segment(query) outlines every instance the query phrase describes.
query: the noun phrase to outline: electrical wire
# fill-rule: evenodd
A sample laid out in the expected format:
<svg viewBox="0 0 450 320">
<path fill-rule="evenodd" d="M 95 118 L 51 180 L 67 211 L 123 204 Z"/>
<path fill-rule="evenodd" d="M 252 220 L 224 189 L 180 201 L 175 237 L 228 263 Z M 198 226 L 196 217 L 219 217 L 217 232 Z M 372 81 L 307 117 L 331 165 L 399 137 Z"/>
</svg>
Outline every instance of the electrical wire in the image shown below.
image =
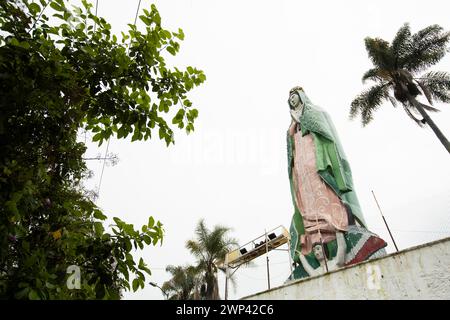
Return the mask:
<svg viewBox="0 0 450 320">
<path fill-rule="evenodd" d="M 138 14 L 140 8 L 141 2 L 141 0 L 139 0 L 138 5 L 136 12 L 135 18 L 134 21 L 134 25 L 136 25 Z"/>
<path fill-rule="evenodd" d="M 101 186 L 104 172 L 105 167 L 110 144 L 110 138 L 108 138 L 107 143 L 107 145 L 101 172 L 99 183 L 97 189 L 97 197 L 99 197 L 100 191 Z M 136 12 L 134 21 L 134 25 L 136 25 L 137 21 L 137 19 L 141 3 L 141 0 L 139 0 Z M 96 9 L 95 14 L 97 17 L 98 7 L 98 0 L 96 0 Z M 94 27 L 94 31 L 95 33 L 95 28 L 96 24 Z"/>
<path fill-rule="evenodd" d="M 419 233 L 439 234 L 450 234 L 450 231 L 446 231 L 428 230 L 406 230 L 392 229 L 392 231 L 399 232 Z M 382 228 L 373 228 L 373 230 L 378 230 L 376 231 L 385 230 Z"/>
<path fill-rule="evenodd" d="M 95 15 L 96 16 L 97 16 L 98 10 L 98 0 L 96 0 Z M 96 25 L 97 25 L 95 21 L 94 23 L 94 34 L 96 31 Z"/>
<path fill-rule="evenodd" d="M 103 162 L 102 169 L 100 177 L 99 184 L 97 188 L 97 196 L 99 196 L 102 180 L 106 163 L 107 157 L 108 152 L 110 143 L 110 139 L 108 138 L 106 150 Z"/>
</svg>

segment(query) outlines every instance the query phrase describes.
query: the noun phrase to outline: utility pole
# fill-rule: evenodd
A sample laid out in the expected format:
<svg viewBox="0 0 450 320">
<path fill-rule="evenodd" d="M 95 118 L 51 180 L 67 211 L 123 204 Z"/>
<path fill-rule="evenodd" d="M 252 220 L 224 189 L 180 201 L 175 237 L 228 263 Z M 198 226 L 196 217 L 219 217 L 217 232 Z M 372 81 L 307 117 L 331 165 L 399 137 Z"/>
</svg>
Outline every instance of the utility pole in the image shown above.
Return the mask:
<svg viewBox="0 0 450 320">
<path fill-rule="evenodd" d="M 265 235 L 266 251 L 266 258 L 267 270 L 267 274 L 268 288 L 270 291 L 270 276 L 269 265 L 268 244 L 268 239 L 267 232 L 265 229 Z"/>
</svg>

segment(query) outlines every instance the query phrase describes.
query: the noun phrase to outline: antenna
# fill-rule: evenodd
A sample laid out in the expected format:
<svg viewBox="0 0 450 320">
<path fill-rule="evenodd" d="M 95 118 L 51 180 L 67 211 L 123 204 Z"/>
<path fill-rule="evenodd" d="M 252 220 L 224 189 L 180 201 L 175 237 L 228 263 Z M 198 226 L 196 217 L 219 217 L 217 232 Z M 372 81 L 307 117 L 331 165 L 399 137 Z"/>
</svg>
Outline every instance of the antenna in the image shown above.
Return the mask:
<svg viewBox="0 0 450 320">
<path fill-rule="evenodd" d="M 395 247 L 397 252 L 399 251 L 399 250 L 394 239 L 389 227 L 385 218 L 380 207 L 373 190 L 370 192 L 372 192 L 374 199 L 377 205 L 382 217 L 388 231 L 392 241 Z"/>
</svg>

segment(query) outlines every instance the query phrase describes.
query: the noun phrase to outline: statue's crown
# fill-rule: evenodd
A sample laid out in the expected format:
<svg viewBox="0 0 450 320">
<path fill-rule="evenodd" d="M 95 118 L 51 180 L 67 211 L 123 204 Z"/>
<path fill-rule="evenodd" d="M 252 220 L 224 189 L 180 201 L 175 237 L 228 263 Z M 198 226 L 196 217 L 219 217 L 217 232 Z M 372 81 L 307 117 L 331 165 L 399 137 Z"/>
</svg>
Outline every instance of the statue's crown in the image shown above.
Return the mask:
<svg viewBox="0 0 450 320">
<path fill-rule="evenodd" d="M 302 87 L 301 86 L 297 86 L 295 87 L 290 90 L 290 94 L 294 93 L 295 92 L 301 90 L 299 91 L 304 91 Z"/>
</svg>

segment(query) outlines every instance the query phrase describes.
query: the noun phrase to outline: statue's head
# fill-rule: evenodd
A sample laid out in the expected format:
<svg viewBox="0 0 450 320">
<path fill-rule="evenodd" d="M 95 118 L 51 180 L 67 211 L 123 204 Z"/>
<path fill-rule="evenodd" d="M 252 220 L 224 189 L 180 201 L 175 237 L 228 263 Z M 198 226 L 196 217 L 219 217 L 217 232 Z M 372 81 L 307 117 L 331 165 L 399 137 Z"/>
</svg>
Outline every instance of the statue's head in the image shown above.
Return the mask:
<svg viewBox="0 0 450 320">
<path fill-rule="evenodd" d="M 312 250 L 314 255 L 319 262 L 323 261 L 325 257 L 324 258 L 324 253 L 322 245 L 319 243 L 317 243 L 313 246 Z"/>
<path fill-rule="evenodd" d="M 304 102 L 301 97 L 300 92 L 301 90 L 303 93 L 303 88 L 298 86 L 291 89 L 289 94 L 289 98 L 288 102 L 292 119 L 297 122 L 300 122 L 300 118 L 302 114 L 304 107 Z"/>
</svg>

